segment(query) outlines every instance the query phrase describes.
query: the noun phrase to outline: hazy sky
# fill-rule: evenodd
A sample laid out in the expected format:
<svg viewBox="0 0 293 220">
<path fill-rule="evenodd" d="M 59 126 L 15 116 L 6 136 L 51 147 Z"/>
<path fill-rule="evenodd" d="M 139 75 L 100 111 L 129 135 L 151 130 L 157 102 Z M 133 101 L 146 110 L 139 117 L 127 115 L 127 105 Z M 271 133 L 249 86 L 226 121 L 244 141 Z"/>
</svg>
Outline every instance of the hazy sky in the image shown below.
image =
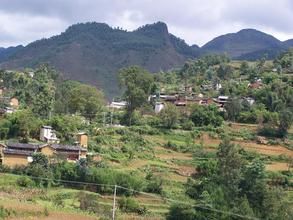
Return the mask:
<svg viewBox="0 0 293 220">
<path fill-rule="evenodd" d="M 183 39 L 188 43 L 202 45 L 216 36 L 230 32 L 236 32 L 241 29 L 246 28 L 254 28 L 273 35 L 282 41 L 293 37 L 293 0 L 0 0 L 0 46 L 6 47 L 12 45 L 25 44 L 38 39 L 58 34 L 65 30 L 69 25 L 80 22 L 92 21 L 108 23 L 111 26 L 117 27 L 118 26 L 128 30 L 132 30 L 142 25 L 159 21 L 167 23 L 170 32 Z"/>
</svg>

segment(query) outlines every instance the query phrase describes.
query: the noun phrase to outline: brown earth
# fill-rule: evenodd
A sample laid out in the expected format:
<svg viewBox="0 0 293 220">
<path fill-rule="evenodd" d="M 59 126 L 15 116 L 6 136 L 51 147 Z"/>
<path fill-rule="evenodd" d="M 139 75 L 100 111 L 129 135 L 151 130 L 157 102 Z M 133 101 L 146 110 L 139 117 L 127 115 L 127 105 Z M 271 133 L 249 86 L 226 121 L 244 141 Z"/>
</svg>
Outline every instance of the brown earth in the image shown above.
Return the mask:
<svg viewBox="0 0 293 220">
<path fill-rule="evenodd" d="M 293 157 L 293 151 L 286 148 L 280 145 L 270 145 L 258 144 L 254 142 L 250 141 L 231 141 L 234 143 L 239 145 L 245 149 L 248 150 L 255 151 L 262 154 L 267 155 L 285 155 Z M 218 139 L 209 137 L 209 135 L 208 134 L 204 134 L 202 137 L 203 142 L 205 146 L 210 147 L 214 147 L 220 144 L 222 140 Z M 200 143 L 200 140 L 195 141 L 199 143 Z"/>
<path fill-rule="evenodd" d="M 277 162 L 275 163 L 274 163 L 266 165 L 266 169 L 272 171 L 287 171 L 288 169 L 288 163 L 281 162 Z"/>
</svg>

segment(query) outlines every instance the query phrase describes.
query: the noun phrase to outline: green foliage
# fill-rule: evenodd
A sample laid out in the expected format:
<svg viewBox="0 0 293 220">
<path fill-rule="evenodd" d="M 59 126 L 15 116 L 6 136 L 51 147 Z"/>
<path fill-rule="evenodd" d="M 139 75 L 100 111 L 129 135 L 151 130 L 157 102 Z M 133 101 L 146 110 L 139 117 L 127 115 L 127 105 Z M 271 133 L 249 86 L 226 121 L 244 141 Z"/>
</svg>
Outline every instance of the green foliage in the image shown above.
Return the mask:
<svg viewBox="0 0 293 220">
<path fill-rule="evenodd" d="M 162 122 L 163 127 L 166 128 L 170 129 L 175 127 L 176 123 L 178 122 L 179 116 L 179 112 L 176 106 L 172 104 L 167 104 L 169 105 L 165 105 L 164 109 L 160 112 L 159 116 Z"/>
<path fill-rule="evenodd" d="M 173 204 L 170 209 L 166 219 L 169 220 L 177 220 L 181 219 L 188 220 L 192 220 L 197 219 L 197 215 L 195 209 L 191 206 L 184 205 L 180 204 Z"/>
<path fill-rule="evenodd" d="M 73 139 L 73 135 L 77 133 L 79 131 L 84 129 L 86 125 L 85 122 L 85 118 L 81 117 L 83 116 L 71 115 L 56 115 L 50 119 L 49 124 L 56 130 L 57 134 L 57 136 L 61 138 L 61 140 L 66 141 L 72 141 Z"/>
<path fill-rule="evenodd" d="M 7 209 L 2 206 L 0 206 L 0 219 L 5 219 L 10 217 L 14 215 L 15 213 L 14 212 L 9 210 L 10 209 Z"/>
<path fill-rule="evenodd" d="M 151 74 L 145 70 L 137 66 L 132 66 L 132 67 L 121 69 L 119 72 L 119 80 L 121 87 L 125 89 L 124 94 L 125 101 L 127 102 L 127 109 L 129 120 L 128 119 L 128 124 L 134 124 L 131 122 L 132 114 L 133 112 L 147 102 L 147 99 L 150 94 L 152 90 L 153 82 L 153 78 Z"/>
<path fill-rule="evenodd" d="M 91 120 L 96 117 L 97 112 L 101 111 L 102 107 L 104 103 L 103 96 L 102 92 L 101 92 L 95 88 L 95 87 L 83 84 L 80 84 L 72 89 L 69 94 L 68 107 L 70 113 L 79 113 L 90 120 Z"/>
<path fill-rule="evenodd" d="M 146 214 L 147 210 L 145 206 L 141 206 L 133 199 L 132 198 L 123 196 L 122 198 L 118 200 L 119 209 L 123 211 L 124 212 L 130 212 L 137 213 L 141 215 Z"/>
<path fill-rule="evenodd" d="M 281 111 L 279 115 L 279 131 L 281 135 L 282 136 L 283 136 L 287 135 L 288 129 L 290 129 L 291 126 L 293 122 L 293 116 L 292 109 L 290 110 L 291 109 L 288 109 Z"/>
<path fill-rule="evenodd" d="M 196 126 L 207 126 L 209 125 L 217 127 L 222 125 L 223 120 L 217 107 L 212 105 L 206 106 L 194 105 L 192 109 L 191 115 L 190 117 L 193 122 L 195 125 Z"/>
<path fill-rule="evenodd" d="M 42 65 L 35 71 L 34 76 L 32 82 L 30 86 L 31 87 L 32 109 L 33 113 L 43 118 L 48 118 L 53 110 L 54 103 L 55 97 L 55 91 L 56 89 L 54 83 L 54 78 L 56 73 L 53 69 L 46 65 Z"/>
<path fill-rule="evenodd" d="M 42 121 L 34 116 L 31 110 L 27 109 L 28 110 L 23 110 L 15 112 L 7 116 L 7 120 L 11 122 L 9 124 L 7 121 L 7 126 L 11 125 L 10 126 L 9 131 L 9 137 L 15 137 L 19 136 L 19 137 L 23 138 L 24 141 L 27 141 L 30 136 L 34 137 L 38 137 L 39 135 L 39 129 L 42 123 Z"/>
<path fill-rule="evenodd" d="M 29 177 L 25 176 L 21 176 L 23 177 L 19 177 L 17 180 L 17 185 L 21 186 L 22 187 L 33 187 L 34 185 L 34 183 Z"/>
</svg>

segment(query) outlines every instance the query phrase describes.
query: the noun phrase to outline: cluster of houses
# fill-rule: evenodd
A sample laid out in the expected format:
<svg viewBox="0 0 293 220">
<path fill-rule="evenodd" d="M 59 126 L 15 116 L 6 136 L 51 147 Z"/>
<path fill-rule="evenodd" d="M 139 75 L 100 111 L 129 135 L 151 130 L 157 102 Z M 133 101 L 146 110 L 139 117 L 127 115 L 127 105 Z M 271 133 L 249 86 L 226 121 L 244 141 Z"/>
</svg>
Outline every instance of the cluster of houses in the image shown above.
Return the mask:
<svg viewBox="0 0 293 220">
<path fill-rule="evenodd" d="M 224 111 L 224 106 L 229 100 L 229 96 L 219 96 L 216 98 L 204 97 L 204 95 L 202 94 L 190 96 L 185 96 L 181 94 L 177 93 L 173 93 L 175 94 L 169 94 L 151 95 L 149 98 L 149 102 L 155 103 L 155 107 L 154 109 L 155 113 L 159 113 L 160 111 L 164 109 L 165 105 L 168 103 L 173 104 L 178 107 L 183 107 L 191 104 L 206 105 L 216 105 L 219 109 L 220 111 Z M 113 109 L 117 109 L 119 110 L 125 108 L 127 103 L 124 101 L 120 102 L 113 102 L 108 105 L 109 108 Z M 247 101 L 250 105 L 254 104 L 255 100 L 251 97 L 242 97 L 242 101 Z"/>
<path fill-rule="evenodd" d="M 224 106 L 229 100 L 229 96 L 225 96 L 221 95 L 216 98 L 206 97 L 201 93 L 197 94 L 193 94 L 193 89 L 191 85 L 184 86 L 186 87 L 181 88 L 182 92 L 170 93 L 164 93 L 163 90 L 158 94 L 149 96 L 148 101 L 155 104 L 155 108 L 154 109 L 155 113 L 159 113 L 165 107 L 166 103 L 171 103 L 178 107 L 183 107 L 191 104 L 206 105 L 216 105 L 220 111 L 225 111 Z M 125 101 L 114 101 L 109 103 L 107 107 L 114 110 L 115 109 L 119 110 L 125 108 L 127 104 Z M 223 86 L 219 83 L 214 84 L 210 83 L 211 84 L 205 84 L 201 85 L 201 90 L 204 91 L 214 90 L 219 91 Z M 258 89 L 262 88 L 263 84 L 261 79 L 256 78 L 254 82 L 247 85 L 248 88 L 253 89 Z M 253 105 L 255 101 L 252 97 L 242 97 L 241 100 L 246 101 L 251 105 Z"/>
<path fill-rule="evenodd" d="M 12 167 L 26 165 L 33 161 L 33 153 L 41 153 L 51 158 L 56 157 L 70 162 L 74 162 L 82 158 L 86 158 L 87 154 L 88 141 L 88 137 L 86 133 L 81 132 L 76 135 L 77 139 L 74 145 L 65 145 L 59 144 L 59 140 L 51 126 L 42 126 L 40 133 L 40 140 L 44 142 L 40 143 L 21 143 L 9 142 L 6 144 L 0 144 L 0 163 L 7 166 Z"/>
</svg>

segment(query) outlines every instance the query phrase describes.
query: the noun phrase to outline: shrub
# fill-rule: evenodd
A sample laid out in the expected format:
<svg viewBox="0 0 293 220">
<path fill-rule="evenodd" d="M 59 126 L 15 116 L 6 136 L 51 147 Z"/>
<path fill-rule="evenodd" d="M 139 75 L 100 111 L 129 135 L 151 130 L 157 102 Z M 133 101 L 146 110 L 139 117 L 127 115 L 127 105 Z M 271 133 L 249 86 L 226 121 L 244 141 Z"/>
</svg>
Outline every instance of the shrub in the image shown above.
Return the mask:
<svg viewBox="0 0 293 220">
<path fill-rule="evenodd" d="M 165 149 L 166 148 L 169 148 L 173 150 L 178 150 L 178 146 L 176 145 L 177 144 L 170 141 L 168 141 L 168 142 L 164 144 Z"/>
<path fill-rule="evenodd" d="M 148 185 L 147 183 L 146 190 L 147 192 L 161 194 L 163 189 L 162 184 L 163 186 L 163 182 L 161 178 L 151 175 L 149 175 L 145 178 L 148 180 Z"/>
<path fill-rule="evenodd" d="M 21 186 L 22 187 L 33 187 L 35 185 L 33 179 L 32 181 L 29 177 L 25 176 L 21 176 L 23 177 L 19 177 L 17 180 L 17 185 Z"/>
<path fill-rule="evenodd" d="M 177 220 L 181 219 L 188 220 L 192 220 L 197 219 L 196 213 L 194 208 L 192 208 L 192 206 L 183 205 L 179 204 L 173 204 L 170 208 L 169 212 L 166 219 L 169 220 Z"/>
<path fill-rule="evenodd" d="M 130 212 L 137 213 L 141 215 L 145 214 L 147 211 L 147 210 L 145 206 L 140 206 L 138 202 L 137 202 L 133 199 L 132 198 L 123 196 L 122 198 L 118 200 L 118 204 L 120 209 L 124 212 Z"/>
<path fill-rule="evenodd" d="M 193 122 L 195 125 L 200 127 L 202 126 L 206 126 L 210 125 L 214 127 L 217 127 L 222 125 L 223 119 L 217 107 L 213 105 L 205 106 L 203 106 L 195 105 L 192 110 L 191 115 L 190 117 Z"/>
<path fill-rule="evenodd" d="M 194 123 L 190 120 L 186 120 L 182 125 L 182 129 L 187 130 L 192 130 L 194 127 Z"/>
<path fill-rule="evenodd" d="M 0 206 L 0 219 L 5 219 L 9 217 L 13 214 L 14 214 L 13 211 L 11 211 L 7 209 L 2 206 Z"/>
<path fill-rule="evenodd" d="M 141 135 L 153 135 L 161 133 L 159 132 L 161 131 L 157 129 L 149 126 L 150 125 L 146 125 L 144 126 L 133 126 L 129 128 L 129 130 L 140 134 Z"/>
</svg>

